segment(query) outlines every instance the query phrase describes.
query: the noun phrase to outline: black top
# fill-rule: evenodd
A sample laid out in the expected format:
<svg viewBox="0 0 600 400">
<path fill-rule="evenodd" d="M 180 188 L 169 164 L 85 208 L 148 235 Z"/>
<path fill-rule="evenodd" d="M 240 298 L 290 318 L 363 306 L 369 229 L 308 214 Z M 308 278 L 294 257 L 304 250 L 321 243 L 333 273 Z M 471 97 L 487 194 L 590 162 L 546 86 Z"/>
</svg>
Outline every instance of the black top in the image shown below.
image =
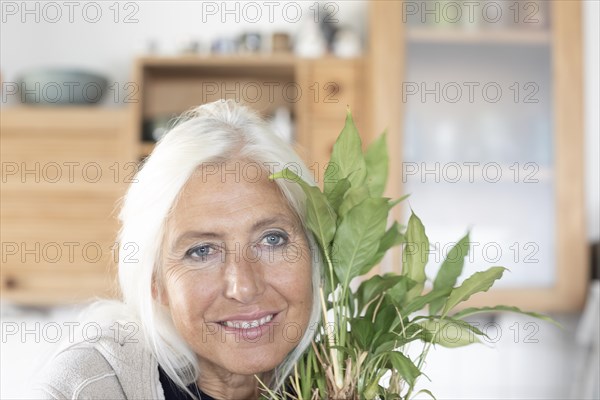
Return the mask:
<svg viewBox="0 0 600 400">
<path fill-rule="evenodd" d="M 169 377 L 159 365 L 159 372 L 160 382 L 164 392 L 165 400 L 193 400 L 191 396 L 187 393 L 181 390 Z M 196 394 L 199 399 L 203 400 L 217 400 L 212 397 L 208 395 L 201 391 L 195 382 L 187 387 L 192 393 Z"/>
<path fill-rule="evenodd" d="M 159 365 L 159 370 L 160 382 L 163 389 L 166 400 L 193 400 L 191 396 L 187 393 L 180 389 L 169 377 L 163 370 Z M 187 387 L 190 391 L 198 396 L 202 400 L 215 400 L 214 398 L 200 391 L 196 384 L 194 383 Z"/>
</svg>

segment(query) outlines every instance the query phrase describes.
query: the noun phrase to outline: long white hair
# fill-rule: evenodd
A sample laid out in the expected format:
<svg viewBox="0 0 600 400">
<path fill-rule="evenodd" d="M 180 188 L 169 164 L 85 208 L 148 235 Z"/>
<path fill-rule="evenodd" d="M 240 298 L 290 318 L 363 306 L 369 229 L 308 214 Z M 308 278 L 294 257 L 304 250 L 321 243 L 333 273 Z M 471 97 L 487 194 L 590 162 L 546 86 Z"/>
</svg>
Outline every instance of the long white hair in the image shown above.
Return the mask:
<svg viewBox="0 0 600 400">
<path fill-rule="evenodd" d="M 182 189 L 197 168 L 205 163 L 244 159 L 272 167 L 271 173 L 289 167 L 310 184 L 314 184 L 309 170 L 288 143 L 281 140 L 255 112 L 230 100 L 222 100 L 200 106 L 184 114 L 173 128 L 162 138 L 137 174 L 126 195 L 119 216 L 122 226 L 119 236 L 120 251 L 118 273 L 123 305 L 130 317 L 138 321 L 146 343 L 161 367 L 177 385 L 187 392 L 186 387 L 197 379 L 199 373 L 196 355 L 175 329 L 168 311 L 153 294 L 153 285 L 160 285 L 161 251 L 165 234 L 165 222 Z M 287 200 L 302 222 L 311 252 L 313 301 L 309 326 L 313 326 L 320 319 L 320 305 L 318 291 L 320 283 L 322 266 L 315 240 L 305 225 L 305 196 L 298 184 L 279 178 L 276 183 Z M 311 342 L 313 333 L 309 328 L 298 344 L 276 369 L 269 385 L 271 389 L 278 390 L 294 365 Z"/>
</svg>

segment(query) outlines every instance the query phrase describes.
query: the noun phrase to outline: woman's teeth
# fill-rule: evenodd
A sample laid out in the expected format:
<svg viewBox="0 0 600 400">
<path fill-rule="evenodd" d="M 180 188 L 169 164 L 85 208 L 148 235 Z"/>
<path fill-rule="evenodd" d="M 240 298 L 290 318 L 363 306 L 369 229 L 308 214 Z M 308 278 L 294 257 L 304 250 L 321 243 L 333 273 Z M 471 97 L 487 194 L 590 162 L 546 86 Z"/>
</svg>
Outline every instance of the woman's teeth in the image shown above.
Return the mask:
<svg viewBox="0 0 600 400">
<path fill-rule="evenodd" d="M 220 323 L 227 327 L 238 329 L 246 329 L 255 328 L 263 325 L 271 321 L 274 315 L 268 315 L 260 319 L 249 321 L 224 321 Z"/>
</svg>

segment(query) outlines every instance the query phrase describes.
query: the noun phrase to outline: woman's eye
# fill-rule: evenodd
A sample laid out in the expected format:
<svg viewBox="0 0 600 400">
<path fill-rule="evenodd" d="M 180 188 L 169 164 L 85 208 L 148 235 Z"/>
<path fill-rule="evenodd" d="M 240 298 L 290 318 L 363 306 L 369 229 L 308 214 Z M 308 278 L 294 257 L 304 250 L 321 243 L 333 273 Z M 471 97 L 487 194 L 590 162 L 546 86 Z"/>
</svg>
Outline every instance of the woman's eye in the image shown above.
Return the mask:
<svg viewBox="0 0 600 400">
<path fill-rule="evenodd" d="M 270 233 L 266 235 L 265 235 L 263 239 L 263 243 L 268 245 L 271 246 L 277 246 L 285 244 L 287 240 L 287 236 L 283 234 L 279 233 Z"/>
<path fill-rule="evenodd" d="M 190 257 L 194 259 L 198 259 L 203 260 L 210 256 L 214 251 L 210 245 L 200 245 L 190 249 L 186 252 L 186 256 Z"/>
</svg>

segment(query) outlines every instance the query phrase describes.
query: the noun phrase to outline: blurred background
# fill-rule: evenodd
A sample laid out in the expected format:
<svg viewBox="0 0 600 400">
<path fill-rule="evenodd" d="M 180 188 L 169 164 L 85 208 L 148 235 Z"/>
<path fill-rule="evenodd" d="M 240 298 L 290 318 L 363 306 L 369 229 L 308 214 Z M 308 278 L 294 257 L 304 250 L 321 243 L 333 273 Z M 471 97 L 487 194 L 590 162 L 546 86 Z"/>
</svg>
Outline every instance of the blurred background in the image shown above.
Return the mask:
<svg viewBox="0 0 600 400">
<path fill-rule="evenodd" d="M 421 217 L 432 245 L 428 274 L 432 277 L 451 247 L 469 230 L 472 245 L 464 275 L 498 264 L 510 269 L 496 289 L 471 300 L 471 305 L 508 304 L 548 313 L 565 326 L 562 330 L 540 321 L 513 315 L 485 315 L 475 321 L 489 338 L 483 345 L 431 351 L 422 385 L 441 399 L 598 399 L 600 302 L 598 285 L 599 197 L 599 4 L 596 0 L 498 1 L 355 1 L 241 1 L 1 2 L 0 77 L 1 166 L 1 399 L 28 398 L 32 377 L 61 341 L 68 341 L 80 310 L 95 297 L 114 297 L 118 202 L 144 159 L 178 114 L 194 106 L 221 98 L 231 98 L 257 109 L 283 138 L 294 144 L 321 185 L 329 152 L 343 124 L 346 106 L 350 106 L 366 146 L 386 128 L 391 162 L 388 196 L 412 195 L 398 208 L 396 218 L 406 222 L 411 209 Z M 393 253 L 383 261 L 380 271 L 400 271 L 401 254 Z"/>
</svg>

